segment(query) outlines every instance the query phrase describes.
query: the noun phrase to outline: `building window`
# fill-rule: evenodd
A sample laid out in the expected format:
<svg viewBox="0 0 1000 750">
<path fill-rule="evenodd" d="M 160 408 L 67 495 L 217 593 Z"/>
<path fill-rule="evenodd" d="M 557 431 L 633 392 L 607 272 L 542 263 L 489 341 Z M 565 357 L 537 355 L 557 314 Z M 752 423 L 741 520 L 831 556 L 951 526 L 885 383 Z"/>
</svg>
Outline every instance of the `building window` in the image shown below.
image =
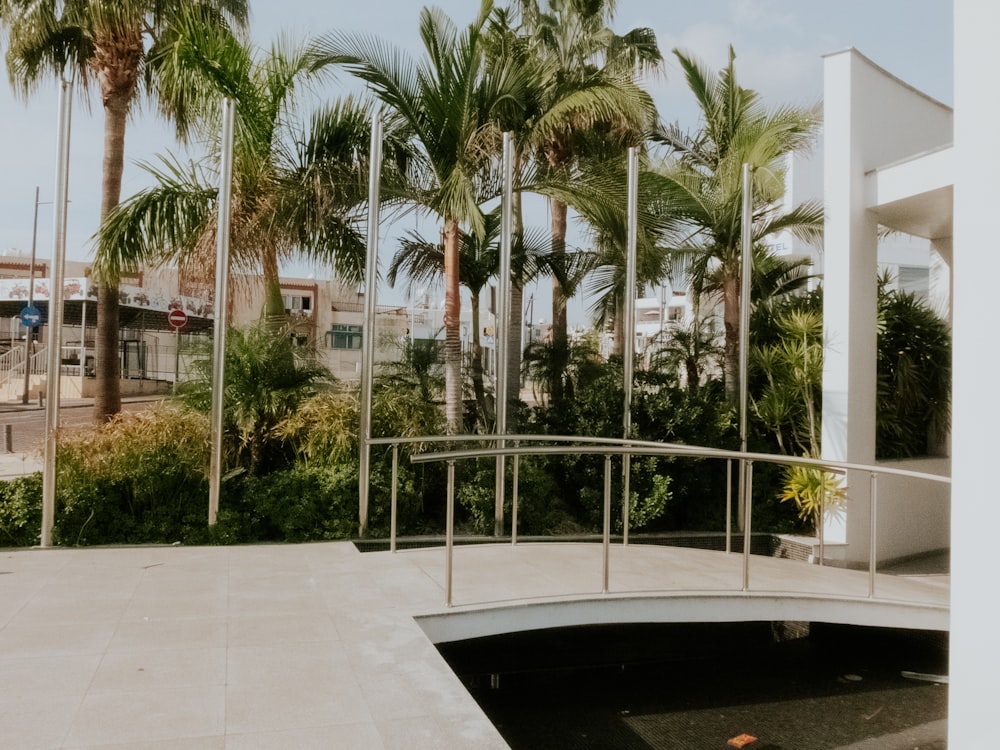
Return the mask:
<svg viewBox="0 0 1000 750">
<path fill-rule="evenodd" d="M 312 300 L 311 296 L 285 294 L 283 297 L 285 310 L 286 314 L 294 314 L 311 315 L 312 305 Z"/>
<path fill-rule="evenodd" d="M 325 335 L 325 339 L 327 348 L 346 350 L 360 350 L 362 347 L 362 326 L 354 325 L 332 325 L 330 330 Z"/>
</svg>

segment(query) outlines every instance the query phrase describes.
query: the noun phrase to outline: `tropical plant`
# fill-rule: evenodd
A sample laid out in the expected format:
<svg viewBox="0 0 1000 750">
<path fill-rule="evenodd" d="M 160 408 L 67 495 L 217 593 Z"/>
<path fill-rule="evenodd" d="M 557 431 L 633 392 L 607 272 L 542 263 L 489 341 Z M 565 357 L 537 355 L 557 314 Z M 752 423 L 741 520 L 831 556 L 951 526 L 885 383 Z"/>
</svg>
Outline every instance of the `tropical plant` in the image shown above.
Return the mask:
<svg viewBox="0 0 1000 750">
<path fill-rule="evenodd" d="M 226 339 L 225 383 L 223 400 L 224 430 L 232 442 L 227 463 L 230 469 L 242 469 L 254 474 L 264 474 L 286 465 L 291 458 L 291 449 L 285 440 L 281 425 L 323 384 L 332 380 L 328 371 L 317 362 L 313 347 L 300 345 L 287 329 L 277 329 L 263 323 L 249 328 L 229 330 Z M 205 355 L 195 359 L 192 365 L 193 377 L 179 385 L 179 393 L 190 407 L 202 413 L 210 412 L 213 383 L 213 366 L 209 348 L 205 346 Z"/>
<path fill-rule="evenodd" d="M 949 327 L 927 304 L 911 293 L 887 289 L 884 277 L 879 283 L 877 385 L 876 454 L 878 458 L 900 458 L 937 453 L 950 425 L 951 339 Z"/>
<path fill-rule="evenodd" d="M 721 372 L 722 350 L 713 316 L 699 319 L 692 319 L 687 326 L 672 326 L 665 329 L 653 339 L 652 353 L 649 369 L 655 371 L 665 370 L 674 374 L 675 382 L 684 386 L 689 393 L 695 393 L 704 385 L 706 378 Z"/>
<path fill-rule="evenodd" d="M 341 278 L 356 281 L 363 277 L 365 246 L 362 223 L 366 215 L 370 106 L 349 98 L 321 107 L 301 120 L 296 109 L 298 92 L 323 71 L 308 43 L 278 40 L 260 60 L 235 37 L 220 32 L 212 36 L 188 27 L 179 31 L 171 62 L 160 65 L 170 90 L 194 89 L 201 93 L 201 105 L 194 114 L 212 149 L 203 161 L 185 166 L 174 157 L 163 157 L 159 166 L 145 165 L 157 183 L 124 202 L 108 217 L 101 231 L 96 263 L 104 274 L 115 279 L 122 269 L 141 262 L 175 264 L 192 279 L 211 279 L 215 267 L 218 188 L 221 150 L 216 131 L 223 96 L 234 100 L 237 118 L 233 148 L 230 264 L 250 277 L 262 274 L 265 290 L 265 318 L 279 328 L 285 319 L 279 276 L 280 262 L 295 256 L 329 262 Z M 385 169 L 387 186 L 405 168 L 406 150 L 390 128 L 386 134 Z"/>
<path fill-rule="evenodd" d="M 490 430 L 489 417 L 493 410 L 488 402 L 483 374 L 483 358 L 481 340 L 481 296 L 489 281 L 499 273 L 501 209 L 497 208 L 485 214 L 483 235 L 461 231 L 459 266 L 460 282 L 470 291 L 471 313 L 471 370 L 474 393 L 479 411 L 479 421 L 485 430 Z M 427 240 L 415 232 L 410 232 L 402 240 L 387 272 L 387 279 L 393 287 L 402 273 L 412 284 L 437 281 L 442 274 L 445 246 Z M 536 277 L 546 266 L 548 258 L 543 249 L 542 237 L 534 232 L 522 232 L 512 246 L 512 275 L 522 283 Z"/>
<path fill-rule="evenodd" d="M 730 47 L 729 64 L 717 74 L 679 50 L 674 51 L 701 111 L 702 123 L 695 135 L 686 134 L 676 125 L 660 129 L 653 139 L 667 146 L 670 152 L 662 170 L 671 202 L 693 228 L 688 241 L 676 248 L 677 254 L 687 256 L 688 271 L 695 294 L 717 294 L 722 303 L 725 334 L 725 384 L 727 398 L 734 403 L 740 388 L 738 371 L 742 219 L 742 166 L 748 163 L 752 170 L 753 225 L 750 232 L 753 246 L 762 245 L 765 238 L 786 230 L 805 240 L 816 240 L 822 228 L 823 214 L 820 204 L 808 202 L 784 211 L 782 205 L 787 154 L 810 148 L 820 123 L 817 111 L 786 106 L 767 109 L 757 92 L 738 86 L 735 67 L 735 52 Z"/>
<path fill-rule="evenodd" d="M 847 491 L 840 476 L 813 467 L 798 465 L 790 465 L 784 471 L 784 487 L 779 497 L 781 501 L 794 503 L 798 511 L 799 519 L 811 530 L 817 530 L 823 515 L 840 512 L 847 498 Z"/>
<path fill-rule="evenodd" d="M 754 370 L 766 380 L 761 392 L 752 396 L 752 407 L 756 415 L 774 434 L 779 448 L 783 453 L 818 458 L 820 454 L 820 419 L 823 363 L 822 316 L 818 311 L 792 309 L 778 316 L 777 323 L 781 335 L 778 342 L 751 348 L 751 357 Z"/>
<path fill-rule="evenodd" d="M 625 146 L 640 144 L 657 117 L 650 97 L 637 86 L 637 75 L 644 70 L 657 68 L 663 60 L 651 28 L 637 28 L 619 36 L 606 25 L 614 19 L 615 0 L 580 2 L 572 0 L 517 0 L 516 5 L 521 21 L 521 31 L 538 63 L 534 68 L 532 120 L 526 122 L 524 133 L 546 170 L 569 182 L 578 159 L 589 153 L 604 153 L 613 143 L 622 153 Z M 559 196 L 551 198 L 552 254 L 558 258 L 566 249 L 568 206 Z M 564 346 L 567 338 L 566 297 L 558 276 L 553 279 L 553 346 Z"/>
<path fill-rule="evenodd" d="M 515 249 L 524 229 L 521 197 L 524 190 L 547 195 L 554 208 L 555 233 L 549 228 L 556 261 L 551 264 L 553 283 L 567 299 L 580 287 L 571 270 L 578 266 L 565 257 L 567 199 L 549 189 L 548 185 L 564 186 L 580 177 L 581 170 L 550 169 L 546 143 L 572 143 L 576 150 L 588 154 L 614 152 L 621 156 L 622 146 L 638 140 L 634 134 L 655 117 L 650 98 L 636 86 L 635 72 L 660 59 L 651 30 L 637 29 L 620 38 L 601 25 L 610 19 L 615 3 L 602 0 L 588 8 L 579 3 L 553 2 L 544 8 L 533 0 L 519 0 L 507 9 L 497 9 L 492 17 L 488 39 L 491 58 L 515 57 L 526 70 L 528 79 L 524 111 L 501 125 L 513 134 L 513 230 Z M 519 392 L 523 290 L 526 280 L 515 271 L 512 275 L 508 355 L 508 402 L 517 402 Z M 556 337 L 566 341 L 565 298 L 558 305 L 560 312 Z M 571 31 L 564 23 L 577 24 Z"/>
<path fill-rule="evenodd" d="M 426 56 L 418 62 L 376 38 L 338 33 L 327 34 L 317 46 L 321 61 L 340 64 L 367 83 L 377 97 L 388 107 L 390 120 L 404 127 L 420 150 L 420 163 L 413 194 L 418 204 L 440 216 L 443 223 L 445 298 L 445 336 L 446 420 L 450 431 L 459 432 L 463 422 L 460 319 L 460 227 L 482 235 L 484 220 L 480 204 L 498 195 L 496 161 L 501 139 L 500 123 L 511 119 L 523 106 L 525 79 L 514 59 L 488 60 L 485 36 L 486 23 L 493 8 L 491 0 L 483 0 L 477 18 L 462 32 L 438 9 L 423 9 L 420 18 L 420 33 Z"/>
<path fill-rule="evenodd" d="M 229 24 L 245 27 L 248 13 L 248 0 L 116 0 L 0 0 L 0 23 L 7 37 L 6 62 L 12 85 L 26 97 L 50 76 L 73 76 L 86 89 L 97 86 L 105 116 L 100 221 L 104 221 L 119 202 L 124 164 L 124 146 L 127 120 L 143 89 L 157 97 L 161 113 L 175 118 L 181 137 L 186 132 L 188 97 L 191 92 L 181 85 L 166 91 L 159 88 L 161 62 L 172 58 L 175 29 L 182 24 L 208 34 Z M 117 277 L 98 274 L 97 387 L 94 406 L 95 419 L 102 422 L 121 409 Z"/>
<path fill-rule="evenodd" d="M 597 342 L 595 336 L 589 336 L 577 341 L 560 344 L 550 341 L 531 343 L 525 350 L 523 363 L 526 377 L 531 383 L 534 399 L 543 406 L 550 404 L 554 407 L 560 408 L 572 402 L 576 388 L 599 376 L 602 371 Z M 558 403 L 554 394 L 561 394 Z"/>
</svg>

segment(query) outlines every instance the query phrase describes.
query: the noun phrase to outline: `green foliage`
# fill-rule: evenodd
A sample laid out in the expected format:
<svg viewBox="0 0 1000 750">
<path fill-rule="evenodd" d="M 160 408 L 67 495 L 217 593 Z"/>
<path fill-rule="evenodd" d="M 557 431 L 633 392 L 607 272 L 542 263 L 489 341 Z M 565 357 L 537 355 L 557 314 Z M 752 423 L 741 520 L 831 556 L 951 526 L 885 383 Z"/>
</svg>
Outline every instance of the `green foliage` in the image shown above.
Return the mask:
<svg viewBox="0 0 1000 750">
<path fill-rule="evenodd" d="M 352 385 L 340 389 L 321 392 L 303 401 L 299 407 L 276 426 L 275 435 L 288 443 L 298 461 L 329 463 L 351 462 L 357 456 L 359 431 L 359 389 Z"/>
<path fill-rule="evenodd" d="M 935 314 L 928 305 L 911 294 L 895 290 L 881 292 L 879 300 L 877 407 L 877 458 L 901 458 L 932 453 L 948 428 L 950 421 L 951 341 L 949 326 Z"/>
<path fill-rule="evenodd" d="M 818 457 L 820 453 L 820 416 L 822 393 L 822 368 L 823 364 L 822 317 L 818 312 L 792 308 L 778 314 L 773 318 L 778 340 L 772 343 L 751 348 L 751 360 L 756 374 L 764 380 L 764 385 L 752 400 L 752 407 L 756 415 L 774 434 L 780 450 L 784 453 Z"/>
<path fill-rule="evenodd" d="M 36 473 L 0 483 L 0 547 L 21 547 L 37 545 L 40 541 L 42 498 L 42 473 Z"/>
<path fill-rule="evenodd" d="M 794 503 L 798 511 L 799 519 L 806 524 L 808 530 L 815 530 L 823 510 L 836 512 L 842 508 L 847 496 L 841 477 L 815 468 L 799 465 L 787 466 L 784 472 L 785 483 L 783 491 L 779 496 L 781 501 Z"/>
<path fill-rule="evenodd" d="M 59 441 L 57 468 L 57 508 L 53 538 L 60 545 L 200 541 L 204 539 L 207 520 L 209 433 L 208 419 L 193 412 L 162 404 L 148 410 L 122 413 L 106 424 L 65 433 Z"/>
<path fill-rule="evenodd" d="M 261 477 L 249 475 L 238 477 L 226 487 L 221 499 L 215 541 L 230 543 L 256 541 L 298 542 L 353 538 L 358 528 L 358 477 L 356 464 L 337 464 L 324 466 L 308 462 Z"/>
<path fill-rule="evenodd" d="M 292 452 L 280 427 L 284 421 L 295 414 L 304 400 L 315 393 L 319 384 L 332 380 L 328 371 L 318 364 L 313 347 L 299 345 L 290 329 L 262 323 L 255 326 L 227 331 L 224 400 L 224 431 L 227 437 L 226 468 L 241 468 L 258 475 L 289 465 Z M 193 378 L 180 385 L 180 392 L 188 406 L 207 415 L 211 407 L 213 369 L 210 352 L 193 362 Z"/>
</svg>

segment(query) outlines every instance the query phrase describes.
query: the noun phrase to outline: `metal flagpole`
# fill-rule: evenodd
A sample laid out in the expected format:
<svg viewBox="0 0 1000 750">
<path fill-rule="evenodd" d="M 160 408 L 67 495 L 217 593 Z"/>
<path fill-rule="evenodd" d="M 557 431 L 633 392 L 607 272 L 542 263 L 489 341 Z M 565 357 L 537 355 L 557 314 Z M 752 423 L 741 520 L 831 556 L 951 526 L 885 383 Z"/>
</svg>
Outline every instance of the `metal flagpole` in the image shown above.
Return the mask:
<svg viewBox="0 0 1000 750">
<path fill-rule="evenodd" d="M 54 239 L 48 321 L 48 337 L 45 416 L 45 441 L 43 475 L 42 525 L 40 539 L 41 547 L 51 546 L 54 521 L 57 435 L 59 418 L 64 276 L 68 191 L 72 99 L 73 83 L 62 79 L 58 119 L 57 162 L 54 202 Z"/>
<path fill-rule="evenodd" d="M 507 131 L 503 136 L 503 172 L 500 257 L 499 262 L 498 296 L 496 308 L 495 344 L 497 356 L 496 369 L 496 434 L 501 437 L 497 444 L 500 449 L 506 447 L 502 436 L 506 434 L 507 410 L 507 366 L 509 354 L 511 258 L 513 215 L 513 134 Z M 496 461 L 495 536 L 502 536 L 504 529 L 505 457 L 498 454 Z"/>
<path fill-rule="evenodd" d="M 739 409 L 740 449 L 744 454 L 747 450 L 747 424 L 749 337 L 749 327 L 751 298 L 752 250 L 752 223 L 753 217 L 752 198 L 751 165 L 744 163 L 742 169 L 742 186 L 743 196 L 741 224 L 741 250 L 742 256 L 739 340 Z M 749 496 L 744 496 L 748 491 L 745 479 L 745 461 L 741 460 L 741 466 L 739 476 L 739 527 L 743 529 L 750 500 Z"/>
<path fill-rule="evenodd" d="M 368 511 L 372 396 L 375 344 L 375 319 L 378 270 L 380 191 L 383 127 L 381 113 L 376 111 L 372 118 L 370 148 L 367 251 L 365 271 L 365 301 L 362 356 L 361 365 L 361 410 L 359 422 L 359 536 L 364 537 L 366 532 Z"/>
<path fill-rule="evenodd" d="M 38 218 L 39 196 L 40 188 L 36 186 L 34 209 L 34 216 L 31 258 L 29 269 L 28 308 L 33 308 L 34 278 L 36 255 L 37 229 Z M 24 385 L 22 397 L 22 404 L 27 405 L 29 401 L 31 366 L 31 357 L 33 338 L 35 327 L 26 325 L 25 348 L 25 370 Z"/>
<path fill-rule="evenodd" d="M 230 232 L 235 106 L 233 99 L 225 98 L 223 104 L 221 169 L 218 199 L 216 278 L 214 304 L 213 375 L 211 409 L 211 450 L 208 524 L 213 526 L 216 522 L 219 504 L 222 462 L 223 423 L 226 333 L 227 329 Z"/>
<path fill-rule="evenodd" d="M 638 148 L 630 147 L 628 153 L 626 268 L 625 288 L 623 293 L 624 301 L 623 383 L 624 389 L 623 438 L 627 440 L 631 433 L 631 413 L 634 367 L 635 343 L 635 315 L 636 273 L 638 194 Z M 623 543 L 628 544 L 630 491 L 630 454 L 624 453 L 622 458 L 623 486 L 622 508 L 623 526 Z"/>
</svg>

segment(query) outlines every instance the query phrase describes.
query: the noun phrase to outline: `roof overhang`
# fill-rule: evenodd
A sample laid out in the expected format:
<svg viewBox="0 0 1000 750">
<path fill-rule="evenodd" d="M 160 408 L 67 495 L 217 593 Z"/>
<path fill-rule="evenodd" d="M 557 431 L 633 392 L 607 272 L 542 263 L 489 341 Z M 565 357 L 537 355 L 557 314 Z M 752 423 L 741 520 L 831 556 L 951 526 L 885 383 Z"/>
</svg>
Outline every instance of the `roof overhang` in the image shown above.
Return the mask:
<svg viewBox="0 0 1000 750">
<path fill-rule="evenodd" d="M 875 214 L 880 224 L 900 232 L 933 240 L 952 236 L 953 214 L 954 154 L 952 146 L 873 170 L 866 174 L 865 193 L 866 208 Z"/>
</svg>

